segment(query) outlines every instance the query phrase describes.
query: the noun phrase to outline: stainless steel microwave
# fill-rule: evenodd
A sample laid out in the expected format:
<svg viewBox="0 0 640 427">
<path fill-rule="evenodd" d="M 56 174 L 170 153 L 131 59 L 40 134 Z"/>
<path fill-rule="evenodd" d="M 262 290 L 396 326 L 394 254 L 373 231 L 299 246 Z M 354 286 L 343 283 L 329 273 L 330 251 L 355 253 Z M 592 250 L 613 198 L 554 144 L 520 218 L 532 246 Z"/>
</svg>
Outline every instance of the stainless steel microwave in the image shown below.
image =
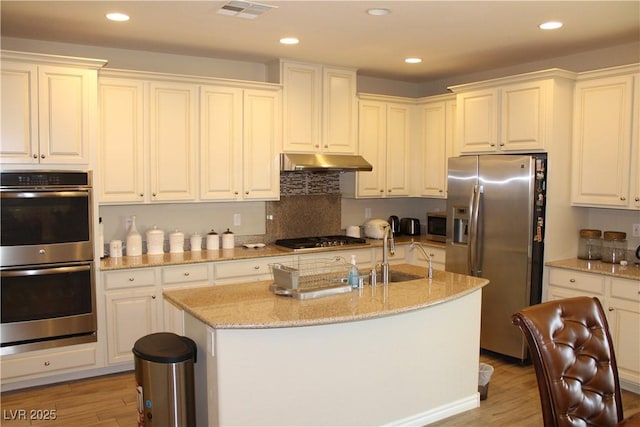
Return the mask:
<svg viewBox="0 0 640 427">
<path fill-rule="evenodd" d="M 446 242 L 446 224 L 447 220 L 445 212 L 427 212 L 426 217 L 426 238 L 430 240 L 441 242 Z"/>
</svg>

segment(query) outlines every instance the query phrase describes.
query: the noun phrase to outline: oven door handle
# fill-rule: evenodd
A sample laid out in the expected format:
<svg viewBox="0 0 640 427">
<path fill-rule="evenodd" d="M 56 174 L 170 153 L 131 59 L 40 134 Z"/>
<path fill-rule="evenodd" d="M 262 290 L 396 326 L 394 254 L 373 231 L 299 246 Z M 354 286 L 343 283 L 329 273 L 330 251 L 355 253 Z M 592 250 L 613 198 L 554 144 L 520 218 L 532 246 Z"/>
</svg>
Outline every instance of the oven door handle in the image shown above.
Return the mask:
<svg viewBox="0 0 640 427">
<path fill-rule="evenodd" d="M 5 191 L 0 193 L 2 198 L 10 198 L 14 199 L 23 198 L 40 198 L 63 197 L 67 198 L 72 197 L 81 198 L 85 198 L 89 196 L 89 191 L 85 190 L 75 191 L 48 191 Z"/>
<path fill-rule="evenodd" d="M 91 270 L 91 265 L 87 264 L 86 265 L 68 266 L 55 267 L 38 269 L 30 269 L 8 270 L 2 271 L 0 274 L 1 277 L 14 277 L 35 276 L 55 274 L 68 273 L 73 273 Z"/>
</svg>

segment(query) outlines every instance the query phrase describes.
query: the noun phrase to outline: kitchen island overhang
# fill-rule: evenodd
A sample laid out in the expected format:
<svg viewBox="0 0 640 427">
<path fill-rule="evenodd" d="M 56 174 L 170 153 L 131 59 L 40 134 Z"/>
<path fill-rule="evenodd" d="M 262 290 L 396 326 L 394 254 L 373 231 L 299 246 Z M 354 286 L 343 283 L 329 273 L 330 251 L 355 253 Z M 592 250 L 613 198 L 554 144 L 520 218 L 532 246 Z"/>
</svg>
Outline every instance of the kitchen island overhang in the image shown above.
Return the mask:
<svg viewBox="0 0 640 427">
<path fill-rule="evenodd" d="M 423 425 L 479 406 L 477 384 L 478 376 L 481 290 L 488 282 L 482 279 L 437 271 L 433 280 L 423 279 L 355 290 L 351 293 L 307 301 L 299 301 L 271 294 L 268 290 L 269 281 L 200 289 L 165 292 L 165 298 L 185 311 L 185 334 L 196 341 L 200 356 L 195 367 L 198 426 L 233 425 Z M 411 273 L 424 270 L 414 266 L 405 265 L 393 267 Z"/>
</svg>

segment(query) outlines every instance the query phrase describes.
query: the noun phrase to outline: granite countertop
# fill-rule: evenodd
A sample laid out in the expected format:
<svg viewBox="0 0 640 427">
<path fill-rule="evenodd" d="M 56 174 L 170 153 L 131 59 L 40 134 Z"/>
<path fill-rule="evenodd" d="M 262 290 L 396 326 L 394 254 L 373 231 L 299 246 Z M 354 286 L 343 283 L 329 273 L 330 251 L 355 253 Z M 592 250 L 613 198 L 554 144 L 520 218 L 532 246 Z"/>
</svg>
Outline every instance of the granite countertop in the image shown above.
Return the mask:
<svg viewBox="0 0 640 427">
<path fill-rule="evenodd" d="M 270 281 L 264 281 L 170 291 L 165 291 L 163 295 L 166 299 L 211 327 L 222 329 L 251 329 L 293 327 L 348 322 L 386 316 L 437 305 L 469 294 L 487 285 L 489 280 L 441 271 L 434 271 L 434 277 L 430 282 L 427 278 L 395 283 L 385 286 L 380 283 L 376 286 L 365 285 L 362 289 L 357 289 L 347 293 L 308 300 L 299 300 L 289 297 L 276 295 L 269 290 Z M 392 266 L 392 270 L 415 274 L 426 275 L 425 268 L 406 264 Z"/>
<path fill-rule="evenodd" d="M 631 262 L 625 266 L 618 264 L 607 263 L 600 261 L 592 261 L 575 258 L 561 260 L 548 262 L 544 265 L 551 267 L 563 268 L 572 270 L 605 275 L 609 276 L 636 280 L 640 280 L 640 266 L 634 262 Z"/>
<path fill-rule="evenodd" d="M 182 253 L 166 253 L 158 255 L 144 255 L 132 257 L 126 256 L 115 258 L 108 257 L 101 260 L 100 267 L 101 271 L 161 266 L 207 262 L 226 261 L 275 256 L 289 256 L 320 252 L 378 247 L 382 247 L 382 240 L 367 239 L 367 243 L 362 245 L 353 245 L 330 248 L 323 248 L 311 251 L 295 252 L 273 245 L 266 245 L 265 247 L 256 249 L 241 247 L 211 251 L 204 250 L 200 251 L 186 251 Z M 419 236 L 401 236 L 396 239 L 396 245 L 409 244 L 416 240 L 426 246 L 445 248 L 445 244 L 428 240 Z"/>
</svg>

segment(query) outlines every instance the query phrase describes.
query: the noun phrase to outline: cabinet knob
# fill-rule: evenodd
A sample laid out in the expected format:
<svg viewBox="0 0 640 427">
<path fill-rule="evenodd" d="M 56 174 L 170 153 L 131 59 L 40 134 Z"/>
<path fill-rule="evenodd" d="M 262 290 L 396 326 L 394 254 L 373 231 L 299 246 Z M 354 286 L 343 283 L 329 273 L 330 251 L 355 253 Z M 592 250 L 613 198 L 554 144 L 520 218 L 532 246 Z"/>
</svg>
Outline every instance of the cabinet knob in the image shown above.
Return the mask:
<svg viewBox="0 0 640 427">
<path fill-rule="evenodd" d="M 636 202 L 640 201 L 640 197 L 636 196 L 635 199 Z"/>
<path fill-rule="evenodd" d="M 46 156 L 43 154 L 39 157 L 41 157 L 41 159 L 45 159 Z"/>
<path fill-rule="evenodd" d="M 234 193 L 233 194 L 237 196 L 239 194 L 238 191 L 234 191 Z"/>
<path fill-rule="evenodd" d="M 444 192 L 443 189 L 439 189 L 439 191 L 438 189 L 439 193 L 443 193 Z"/>
<path fill-rule="evenodd" d="M 184 275 L 184 276 L 188 276 L 191 274 L 189 272 L 185 272 Z"/>
<path fill-rule="evenodd" d="M 50 366 L 50 362 L 49 361 L 45 361 L 44 364 L 44 366 L 48 366 L 46 367 Z"/>
<path fill-rule="evenodd" d="M 329 148 L 327 143 L 326 145 L 325 143 L 324 148 Z"/>
<path fill-rule="evenodd" d="M 319 144 L 315 144 L 315 148 L 319 148 Z"/>
<path fill-rule="evenodd" d="M 380 192 L 382 193 L 385 191 L 382 189 L 380 189 Z"/>
<path fill-rule="evenodd" d="M 612 312 L 613 310 L 614 312 L 614 308 L 612 307 L 608 307 L 608 311 Z"/>
<path fill-rule="evenodd" d="M 130 282 L 134 282 L 135 280 L 135 278 L 134 277 L 130 277 L 129 280 Z"/>
<path fill-rule="evenodd" d="M 155 197 L 156 197 L 156 193 L 152 193 L 152 196 Z"/>
<path fill-rule="evenodd" d="M 156 295 L 152 295 L 152 297 L 151 298 L 155 300 L 156 299 Z"/>
<path fill-rule="evenodd" d="M 260 268 L 261 267 L 257 265 L 253 267 L 255 270 L 259 270 Z"/>
<path fill-rule="evenodd" d="M 247 191 L 246 190 L 245 195 L 249 195 L 249 191 Z"/>
<path fill-rule="evenodd" d="M 139 195 L 140 197 L 144 197 L 144 193 L 140 193 Z"/>
<path fill-rule="evenodd" d="M 572 278 L 572 279 L 569 280 L 570 283 L 575 283 L 576 280 Z"/>
<path fill-rule="evenodd" d="M 504 147 L 505 145 L 505 143 L 500 143 L 500 147 Z"/>
<path fill-rule="evenodd" d="M 490 145 L 491 147 L 495 147 L 497 145 L 495 143 L 491 143 Z"/>
<path fill-rule="evenodd" d="M 626 197 L 622 196 L 624 197 L 620 197 L 621 202 L 622 201 L 626 201 Z"/>
<path fill-rule="evenodd" d="M 37 154 L 33 154 L 33 158 L 36 159 L 38 158 L 38 155 Z"/>
<path fill-rule="evenodd" d="M 392 191 L 392 189 L 388 189 L 388 192 L 391 193 Z"/>
</svg>

